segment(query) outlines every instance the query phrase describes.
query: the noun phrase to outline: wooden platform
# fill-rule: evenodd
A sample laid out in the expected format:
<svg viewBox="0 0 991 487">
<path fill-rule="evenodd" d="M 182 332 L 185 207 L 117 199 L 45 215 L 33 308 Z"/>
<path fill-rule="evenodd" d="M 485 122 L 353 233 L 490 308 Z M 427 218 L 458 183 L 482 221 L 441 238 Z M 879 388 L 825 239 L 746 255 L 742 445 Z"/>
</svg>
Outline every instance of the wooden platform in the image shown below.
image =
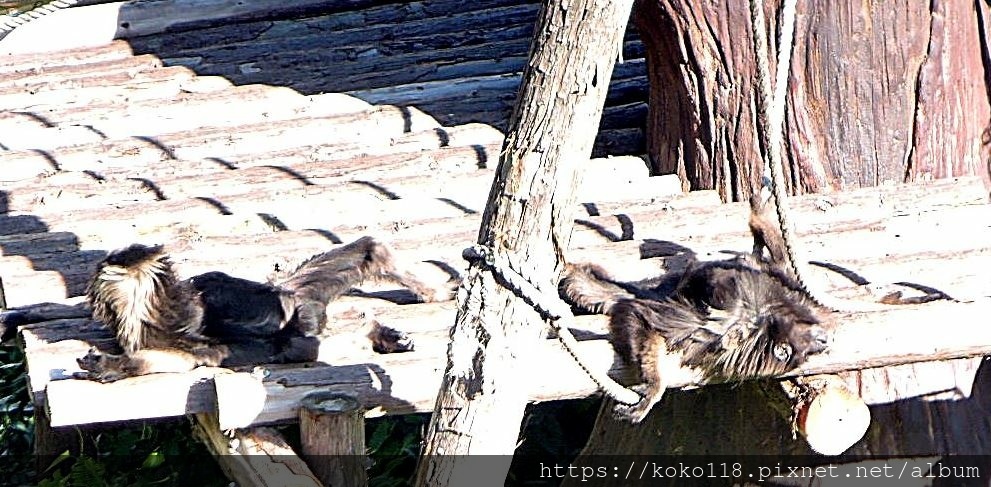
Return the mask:
<svg viewBox="0 0 991 487">
<path fill-rule="evenodd" d="M 128 40 L 75 51 L 0 57 L 0 271 L 9 304 L 18 308 L 4 317 L 28 322 L 22 333 L 35 405 L 48 409 L 53 427 L 218 411 L 222 428 L 292 420 L 299 397 L 318 387 L 350 392 L 376 413 L 399 414 L 432 410 L 456 303 L 410 304 L 409 296 L 388 288 L 369 288 L 330 305 L 337 332 L 324 341 L 319 364 L 271 367 L 235 373 L 220 368 L 136 378 L 107 385 L 68 379 L 89 346 L 111 347 L 111 335 L 76 305 L 97 262 L 110 250 L 136 241 L 167 244 L 183 277 L 215 269 L 252 280 L 368 233 L 384 238 L 426 279 L 439 284 L 463 271 L 460 251 L 474 241 L 515 90 L 536 4 L 493 0 L 477 3 L 479 11 L 449 16 L 438 13 L 459 10 L 440 0 L 403 9 L 378 2 L 349 2 L 355 10 L 332 10 L 338 2 L 299 2 L 299 11 L 281 10 L 269 1 L 234 15 L 130 10 Z M 795 220 L 811 260 L 837 265 L 876 283 L 904 282 L 936 288 L 960 300 L 838 318 L 832 352 L 812 359 L 799 373 L 829 372 L 991 353 L 991 334 L 983 324 L 991 309 L 991 205 L 978 179 L 959 179 L 797 198 Z M 626 62 L 617 69 L 597 153 L 621 156 L 588 161 L 569 260 L 599 262 L 627 281 L 646 279 L 683 264 L 689 252 L 706 260 L 749 249 L 744 205 L 720 205 L 714 192 L 683 193 L 674 177 L 649 177 L 640 158 L 644 75 L 635 37 L 629 36 Z M 596 393 L 593 385 L 554 340 L 547 340 L 534 358 L 533 401 L 582 397 Z M 361 312 L 412 334 L 417 351 L 394 355 L 374 355 L 359 338 Z M 588 359 L 618 376 L 626 374 L 603 338 L 602 317 L 582 317 L 576 330 Z M 967 387 L 966 380 L 934 370 L 917 376 L 904 397 Z M 841 274 L 822 269 L 813 277 L 841 294 L 863 293 Z M 686 387 L 698 381 L 686 370 L 674 383 Z"/>
<path fill-rule="evenodd" d="M 431 411 L 440 375 L 446 361 L 447 332 L 454 319 L 455 303 L 397 304 L 382 298 L 405 301 L 400 293 L 383 292 L 379 297 L 350 296 L 330 305 L 338 332 L 325 340 L 318 365 L 265 367 L 234 374 L 221 370 L 200 370 L 190 374 L 150 376 L 107 385 L 64 379 L 76 369 L 74 360 L 91 345 L 109 347 L 113 340 L 103 327 L 84 318 L 54 320 L 27 326 L 23 333 L 33 391 L 40 406 L 46 400 L 54 426 L 214 411 L 218 404 L 223 428 L 293 420 L 297 401 L 309 391 L 327 387 L 357 395 L 372 409 L 395 414 Z M 834 206 L 824 211 L 814 208 L 819 198 L 799 199 L 801 233 L 817 259 L 839 265 L 876 282 L 902 281 L 932 287 L 969 302 L 896 307 L 890 311 L 838 317 L 833 351 L 810 361 L 799 373 L 818 373 L 991 353 L 991 334 L 978 324 L 991 309 L 991 289 L 982 269 L 991 262 L 991 227 L 972 224 L 989 221 L 991 211 L 978 180 L 959 180 L 854 192 L 828 197 Z M 599 227 L 578 229 L 571 259 L 605 262 L 624 278 L 634 280 L 652 277 L 667 267 L 677 267 L 685 255 L 672 252 L 689 250 L 704 258 L 722 257 L 722 251 L 746 249 L 745 209 L 739 205 L 700 205 L 699 194 L 641 206 L 631 201 L 629 213 L 583 218 Z M 547 340 L 538 356 L 540 373 L 534 377 L 534 401 L 582 397 L 595 393 L 595 387 L 554 340 Z M 401 229 L 392 238 L 403 257 L 443 264 L 444 268 L 461 270 L 460 250 L 471 241 L 474 216 L 463 216 L 464 232 L 432 237 Z M 411 333 L 417 345 L 415 352 L 380 356 L 366 349 L 358 333 L 361 312 L 373 312 L 378 320 Z M 602 336 L 604 323 L 601 317 L 591 316 L 579 319 L 583 353 L 595 363 L 621 377 L 625 373 Z M 195 250 L 220 245 L 223 240 L 208 237 L 191 245 L 191 253 L 178 252 L 184 270 L 208 267 L 207 263 L 197 264 Z M 263 267 L 272 257 L 265 244 L 256 244 L 243 249 L 250 267 Z M 840 289 L 852 284 L 835 273 L 823 271 L 816 276 Z M 106 407 L 82 409 L 75 407 L 79 397 L 91 397 Z M 278 232 L 270 242 L 273 247 L 294 238 L 291 232 Z M 675 384 L 691 385 L 697 382 L 687 370 Z M 938 322 L 943 332 L 934 335 L 927 330 Z M 621 241 L 624 226 L 633 237 Z M 452 230 L 460 225 L 449 219 Z"/>
</svg>

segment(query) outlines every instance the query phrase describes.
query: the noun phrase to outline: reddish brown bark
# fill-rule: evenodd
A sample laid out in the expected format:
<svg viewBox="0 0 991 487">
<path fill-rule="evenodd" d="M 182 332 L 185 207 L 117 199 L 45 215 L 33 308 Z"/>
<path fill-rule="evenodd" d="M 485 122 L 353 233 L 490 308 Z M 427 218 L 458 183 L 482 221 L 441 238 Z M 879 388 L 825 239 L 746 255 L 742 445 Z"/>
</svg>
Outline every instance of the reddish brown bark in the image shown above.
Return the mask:
<svg viewBox="0 0 991 487">
<path fill-rule="evenodd" d="M 786 154 L 791 183 L 805 192 L 834 190 L 921 179 L 973 175 L 988 177 L 989 86 L 988 7 L 978 2 L 922 2 L 900 0 L 888 2 L 799 2 L 787 103 Z M 646 147 L 655 173 L 679 173 L 686 188 L 719 190 L 724 199 L 744 199 L 762 172 L 755 129 L 754 61 L 747 4 L 744 0 L 638 0 L 634 20 L 646 44 L 651 85 Z M 770 30 L 774 31 L 780 1 L 768 0 L 766 7 Z M 777 56 L 771 31 L 771 57 Z"/>
</svg>

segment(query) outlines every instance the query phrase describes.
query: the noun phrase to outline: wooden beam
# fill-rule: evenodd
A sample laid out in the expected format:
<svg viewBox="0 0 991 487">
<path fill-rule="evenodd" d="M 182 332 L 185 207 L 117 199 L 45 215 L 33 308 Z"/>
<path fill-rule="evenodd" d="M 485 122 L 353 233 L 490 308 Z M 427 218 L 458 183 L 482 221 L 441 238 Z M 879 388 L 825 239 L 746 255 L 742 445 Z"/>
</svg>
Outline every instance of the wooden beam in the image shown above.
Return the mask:
<svg viewBox="0 0 991 487">
<path fill-rule="evenodd" d="M 193 432 L 195 437 L 203 443 L 215 458 L 227 477 L 241 487 L 265 487 L 278 486 L 319 487 L 323 486 L 304 461 L 298 457 L 282 436 L 275 429 L 262 427 L 226 433 L 217 427 L 216 416 L 208 413 L 195 414 Z"/>
<path fill-rule="evenodd" d="M 402 354 L 353 357 L 346 362 L 334 360 L 329 352 L 320 360 L 336 365 L 284 366 L 261 367 L 258 372 L 218 373 L 217 369 L 200 369 L 188 374 L 164 374 L 128 379 L 109 384 L 78 380 L 56 380 L 47 384 L 47 396 L 52 426 L 59 426 L 208 412 L 219 403 L 222 428 L 293 421 L 300 401 L 307 393 L 325 389 L 355 395 L 368 410 L 397 414 L 432 411 L 436 394 L 429 384 L 438 381 L 445 363 L 446 335 L 439 333 L 430 341 L 417 341 L 418 351 Z M 968 303 L 938 302 L 915 306 L 897 306 L 885 312 L 839 315 L 830 352 L 811 357 L 805 366 L 786 376 L 812 375 L 892 365 L 991 355 L 991 328 L 979 326 L 991 310 L 991 297 Z M 554 339 L 538 343 L 542 367 L 530 375 L 530 400 L 535 402 L 586 397 L 597 393 L 596 387 Z M 621 379 L 629 374 L 604 338 L 581 341 L 580 353 L 596 366 Z M 606 325 L 602 316 L 581 317 L 578 336 L 600 333 Z M 684 368 L 672 380 L 673 387 L 699 386 L 695 372 Z M 49 363 L 55 372 L 77 370 L 72 353 Z M 87 397 L 100 407 L 78 408 L 78 397 Z M 940 333 L 932 333 L 933 323 L 939 323 Z M 389 323 L 402 329 L 402 323 Z M 259 398 L 248 402 L 246 396 Z"/>
</svg>

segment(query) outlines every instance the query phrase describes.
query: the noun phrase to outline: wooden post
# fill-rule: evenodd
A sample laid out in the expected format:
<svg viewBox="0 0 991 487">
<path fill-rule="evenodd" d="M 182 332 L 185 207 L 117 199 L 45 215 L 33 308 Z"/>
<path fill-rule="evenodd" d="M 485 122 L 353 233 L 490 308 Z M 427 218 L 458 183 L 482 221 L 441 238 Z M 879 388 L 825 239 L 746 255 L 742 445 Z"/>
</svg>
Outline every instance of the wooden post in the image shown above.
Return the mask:
<svg viewBox="0 0 991 487">
<path fill-rule="evenodd" d="M 311 469 L 325 486 L 341 487 L 367 485 L 364 426 L 364 411 L 357 399 L 350 395 L 324 391 L 309 394 L 302 399 L 299 412 L 302 453 Z"/>
<path fill-rule="evenodd" d="M 820 375 L 794 378 L 780 383 L 793 405 L 793 428 L 801 434 L 813 450 L 824 455 L 840 455 L 863 438 L 870 425 L 870 410 L 862 398 L 855 394 L 836 375 Z"/>
<path fill-rule="evenodd" d="M 72 454 L 79 454 L 83 443 L 83 434 L 78 428 L 66 427 L 56 429 L 51 426 L 49 417 L 45 407 L 36 404 L 34 414 L 34 451 L 36 472 L 43 472 L 50 466 L 53 460 L 64 452 L 68 451 Z"/>
<path fill-rule="evenodd" d="M 534 40 L 482 222 L 478 242 L 521 263 L 518 271 L 544 292 L 556 292 L 556 281 L 562 265 L 562 252 L 568 248 L 573 226 L 574 190 L 580 181 L 579 161 L 588 160 L 633 0 L 550 0 L 538 16 Z M 428 486 L 503 484 L 517 440 L 530 386 L 526 373 L 540 364 L 530 351 L 547 329 L 536 311 L 505 288 L 480 263 L 471 263 L 458 297 L 459 307 L 448 350 L 448 360 L 417 474 L 417 485 Z M 494 455 L 484 474 L 471 466 L 466 454 Z"/>
<path fill-rule="evenodd" d="M 298 457 L 285 439 L 274 429 L 266 427 L 247 428 L 242 430 L 222 431 L 218 426 L 217 415 L 211 412 L 194 415 L 193 432 L 195 438 L 202 442 L 215 458 L 227 477 L 240 487 L 292 486 L 299 487 L 320 487 L 320 482 L 304 461 Z"/>
</svg>

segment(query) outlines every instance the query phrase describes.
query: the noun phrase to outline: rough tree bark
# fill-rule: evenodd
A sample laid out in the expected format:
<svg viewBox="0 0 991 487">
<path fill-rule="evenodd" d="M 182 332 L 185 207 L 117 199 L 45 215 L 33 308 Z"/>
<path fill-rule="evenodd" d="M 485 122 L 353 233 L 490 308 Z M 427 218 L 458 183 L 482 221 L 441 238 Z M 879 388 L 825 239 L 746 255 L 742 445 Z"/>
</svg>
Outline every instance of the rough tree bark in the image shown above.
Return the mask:
<svg viewBox="0 0 991 487">
<path fill-rule="evenodd" d="M 786 156 L 792 186 L 803 192 L 837 190 L 895 182 L 966 175 L 988 176 L 991 105 L 989 98 L 988 14 L 986 2 L 892 0 L 884 2 L 799 2 L 791 73 L 787 99 Z M 650 83 L 647 147 L 654 173 L 678 173 L 687 189 L 718 189 L 725 200 L 747 200 L 752 182 L 759 181 L 761 171 L 755 127 L 754 66 L 748 9 L 746 0 L 638 0 L 633 19 L 645 43 Z M 775 38 L 780 0 L 765 1 L 770 40 Z M 772 40 L 770 61 L 773 70 L 776 49 Z"/>
<path fill-rule="evenodd" d="M 524 267 L 517 270 L 546 292 L 556 292 L 556 280 L 562 264 L 562 251 L 568 247 L 573 224 L 574 190 L 581 180 L 577 162 L 589 159 L 606 94 L 633 0 L 552 0 L 545 5 L 538 19 L 530 57 L 482 221 L 477 242 L 514 257 Z M 531 351 L 545 331 L 545 324 L 534 310 L 501 285 L 491 273 L 474 264 L 469 269 L 458 297 L 459 308 L 449 347 L 448 362 L 417 473 L 418 486 L 502 484 L 514 451 L 527 399 L 526 371 L 539 365 Z M 465 454 L 501 455 L 504 464 L 496 465 L 490 456 L 482 472 L 472 465 Z"/>
</svg>

